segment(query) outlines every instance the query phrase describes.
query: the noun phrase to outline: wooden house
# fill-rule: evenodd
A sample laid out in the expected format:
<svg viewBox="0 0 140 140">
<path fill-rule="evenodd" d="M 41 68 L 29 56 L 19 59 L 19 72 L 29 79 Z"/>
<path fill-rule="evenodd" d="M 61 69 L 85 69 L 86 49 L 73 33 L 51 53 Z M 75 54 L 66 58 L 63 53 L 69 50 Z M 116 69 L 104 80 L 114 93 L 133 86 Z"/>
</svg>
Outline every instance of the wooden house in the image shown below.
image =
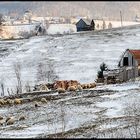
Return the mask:
<svg viewBox="0 0 140 140">
<path fill-rule="evenodd" d="M 95 29 L 95 25 L 94 20 L 90 20 L 92 21 L 85 19 L 80 19 L 76 24 L 77 32 L 82 31 L 90 31 Z"/>
</svg>

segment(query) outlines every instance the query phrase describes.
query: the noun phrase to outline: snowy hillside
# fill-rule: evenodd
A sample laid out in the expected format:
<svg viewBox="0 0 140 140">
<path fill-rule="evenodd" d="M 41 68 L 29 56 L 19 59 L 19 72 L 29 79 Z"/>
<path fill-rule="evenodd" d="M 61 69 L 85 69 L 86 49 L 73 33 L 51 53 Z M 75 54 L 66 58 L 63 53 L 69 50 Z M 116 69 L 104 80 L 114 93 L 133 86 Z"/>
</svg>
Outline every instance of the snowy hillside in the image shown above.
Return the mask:
<svg viewBox="0 0 140 140">
<path fill-rule="evenodd" d="M 71 33 L 76 32 L 76 26 L 73 24 L 50 24 L 50 25 L 47 31 L 48 34 L 67 34 Z"/>
<path fill-rule="evenodd" d="M 139 138 L 140 123 L 139 119 L 140 111 L 139 113 L 140 100 L 140 76 L 136 80 L 120 84 L 104 85 L 98 86 L 92 89 L 85 89 L 81 91 L 68 91 L 64 94 L 60 94 L 56 91 L 38 93 L 25 94 L 18 98 L 17 100 L 21 101 L 21 104 L 1 104 L 0 111 L 0 117 L 4 119 L 0 119 L 0 138 L 61 138 L 59 137 L 67 138 Z M 102 31 L 87 32 L 81 33 L 76 33 L 72 35 L 54 35 L 38 36 L 23 40 L 5 41 L 0 41 L 0 90 L 3 82 L 4 83 L 4 87 L 14 91 L 17 84 L 16 77 L 14 71 L 14 64 L 18 62 L 21 66 L 21 79 L 24 86 L 28 81 L 31 86 L 37 83 L 38 71 L 42 63 L 45 67 L 46 65 L 45 71 L 52 69 L 60 79 L 75 79 L 82 83 L 93 82 L 96 78 L 97 72 L 101 63 L 105 62 L 110 69 L 116 68 L 121 55 L 127 48 L 132 49 L 140 49 L 140 26 Z M 5 122 L 10 115 L 13 119 L 13 124 L 8 125 L 9 120 Z M 4 102 L 8 103 L 8 99 L 4 99 Z M 43 97 L 45 98 L 46 102 L 42 102 Z M 20 120 L 23 115 L 25 119 Z M 9 101 L 16 101 L 12 99 Z"/>
<path fill-rule="evenodd" d="M 104 62 L 108 65 L 109 68 L 116 68 L 121 55 L 127 48 L 132 49 L 140 49 L 140 25 L 135 27 L 129 27 L 122 29 L 117 29 L 102 31 L 91 32 L 85 33 L 75 33 L 77 34 L 62 36 L 64 35 L 52 36 L 47 35 L 40 37 L 36 36 L 29 39 L 13 41 L 0 41 L 0 76 L 1 80 L 5 85 L 5 89 L 7 88 L 14 89 L 17 82 L 14 71 L 13 64 L 17 62 L 21 63 L 21 75 L 24 86 L 28 82 L 33 86 L 37 81 L 37 71 L 39 63 L 45 64 L 48 70 L 48 64 L 52 66 L 54 71 L 55 71 L 59 78 L 63 80 L 66 79 L 68 80 L 73 79 L 80 81 L 82 83 L 94 82 L 96 78 L 97 72 L 101 63 Z"/>
</svg>

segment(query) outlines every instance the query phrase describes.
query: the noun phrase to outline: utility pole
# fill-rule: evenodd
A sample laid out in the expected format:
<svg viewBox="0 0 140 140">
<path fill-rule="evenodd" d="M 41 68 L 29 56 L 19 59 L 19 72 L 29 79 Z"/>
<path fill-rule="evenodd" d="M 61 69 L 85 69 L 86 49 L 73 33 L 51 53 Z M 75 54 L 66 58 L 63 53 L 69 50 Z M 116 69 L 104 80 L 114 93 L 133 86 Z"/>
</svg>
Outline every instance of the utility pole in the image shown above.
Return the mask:
<svg viewBox="0 0 140 140">
<path fill-rule="evenodd" d="M 122 14 L 120 10 L 120 14 L 121 24 L 121 28 L 123 26 L 122 21 Z"/>
</svg>

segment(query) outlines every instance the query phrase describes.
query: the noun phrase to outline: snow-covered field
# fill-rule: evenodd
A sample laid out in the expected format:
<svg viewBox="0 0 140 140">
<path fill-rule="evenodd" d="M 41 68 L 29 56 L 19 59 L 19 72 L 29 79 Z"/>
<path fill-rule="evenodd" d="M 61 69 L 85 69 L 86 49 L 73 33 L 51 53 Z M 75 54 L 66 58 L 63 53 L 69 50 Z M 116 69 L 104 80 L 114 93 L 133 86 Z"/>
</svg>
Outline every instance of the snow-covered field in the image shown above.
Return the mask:
<svg viewBox="0 0 140 140">
<path fill-rule="evenodd" d="M 76 25 L 72 24 L 50 24 L 47 30 L 47 34 L 52 34 L 50 35 L 55 34 L 69 34 L 74 32 L 75 34 L 76 30 L 77 32 Z"/>
<path fill-rule="evenodd" d="M 64 132 L 66 134 L 62 137 L 69 138 L 75 138 L 75 137 L 79 138 L 106 137 L 104 138 L 112 137 L 106 131 L 110 129 L 116 129 L 122 132 L 121 127 L 126 127 L 124 126 L 130 125 L 125 123 L 125 118 L 124 111 L 127 103 L 134 101 L 136 101 L 132 99 L 139 99 L 140 95 L 139 94 L 140 89 L 134 88 L 133 86 L 129 87 L 132 83 L 125 83 L 121 85 L 117 85 L 118 89 L 122 87 L 122 86 L 126 88 L 126 90 L 122 89 L 123 90 L 117 90 L 105 92 L 101 95 L 97 92 L 96 94 L 99 96 L 94 97 L 96 88 L 87 92 L 87 94 L 82 94 L 76 97 L 78 98 L 71 97 L 71 98 L 67 97 L 53 101 L 51 100 L 46 103 L 39 103 L 41 107 L 35 108 L 33 102 L 20 105 L 15 105 L 8 107 L 0 107 L 0 115 L 5 118 L 9 116 L 9 115 L 14 116 L 16 120 L 18 120 L 19 116 L 23 114 L 27 117 L 24 121 L 16 121 L 13 125 L 6 125 L 0 126 L 0 138 L 39 138 L 56 137 L 58 133 Z M 130 137 L 129 131 L 122 136 Z M 108 88 L 104 85 L 103 89 L 105 90 Z M 110 88 L 114 87 L 116 85 L 111 85 Z M 140 82 L 138 87 L 140 88 Z M 128 92 L 128 87 L 130 88 Z M 105 133 L 107 135 L 102 135 Z M 117 137 L 122 137 L 118 135 Z"/>
<path fill-rule="evenodd" d="M 24 85 L 28 82 L 32 86 L 36 83 L 37 79 L 37 71 L 39 63 L 45 64 L 48 70 L 48 64 L 51 65 L 56 74 L 58 75 L 59 79 L 63 80 L 67 79 L 68 80 L 74 79 L 79 81 L 82 83 L 94 82 L 96 78 L 97 72 L 101 63 L 104 62 L 108 65 L 109 68 L 116 68 L 121 55 L 127 48 L 132 49 L 140 49 L 139 43 L 140 44 L 139 38 L 140 36 L 140 26 L 135 27 L 127 27 L 123 29 L 116 29 L 103 31 L 99 31 L 84 33 L 79 33 L 71 35 L 65 35 L 51 36 L 47 35 L 38 37 L 38 36 L 23 40 L 7 41 L 0 41 L 0 77 L 1 81 L 5 84 L 5 88 L 8 88 L 14 90 L 17 80 L 15 79 L 15 75 L 13 65 L 18 62 L 21 64 L 21 74 L 23 85 Z"/>
<path fill-rule="evenodd" d="M 42 63 L 46 65 L 51 64 L 54 70 L 61 80 L 68 79 L 66 80 L 75 79 L 82 83 L 94 82 L 96 78 L 97 72 L 101 63 L 105 61 L 109 68 L 116 68 L 121 55 L 127 48 L 132 49 L 140 49 L 140 25 L 135 27 L 129 27 L 122 29 L 117 29 L 84 33 L 77 33 L 77 34 L 62 36 L 64 35 L 52 36 L 47 35 L 39 37 L 33 37 L 29 39 L 10 41 L 0 41 L 0 77 L 5 86 L 5 88 L 14 89 L 17 83 L 14 72 L 13 64 L 17 62 L 21 63 L 21 74 L 23 85 L 28 81 L 32 86 L 36 83 L 37 75 L 37 71 L 39 63 Z M 72 98 L 66 97 L 66 98 L 48 102 L 47 104 L 42 104 L 40 108 L 35 108 L 32 102 L 25 104 L 9 107 L 0 107 L 0 115 L 7 117 L 10 114 L 17 117 L 21 114 L 25 114 L 27 118 L 23 121 L 17 122 L 13 125 L 5 126 L 0 126 L 0 137 L 3 138 L 19 138 L 47 137 L 49 135 L 64 131 L 69 131 L 77 128 L 80 129 L 71 133 L 69 132 L 65 134 L 68 137 L 109 137 L 109 135 L 103 135 L 102 131 L 108 130 L 110 128 L 115 128 L 119 130 L 122 126 L 126 126 L 129 124 L 125 124 L 123 111 L 125 107 L 126 102 L 131 102 L 133 98 L 139 100 L 140 81 L 138 80 L 134 82 L 132 81 L 118 85 L 107 85 L 96 87 L 95 90 L 104 90 L 104 94 L 95 97 L 93 93 L 98 92 L 93 90 L 87 91 L 87 95 L 81 95 L 76 98 Z M 93 132 L 94 127 L 87 129 L 86 125 L 96 125 L 95 129 Z M 127 133 L 122 133 L 128 137 Z M 96 135 L 95 131 L 100 132 Z M 105 90 L 110 90 L 109 93 Z M 84 129 L 80 130 L 82 126 Z"/>
</svg>

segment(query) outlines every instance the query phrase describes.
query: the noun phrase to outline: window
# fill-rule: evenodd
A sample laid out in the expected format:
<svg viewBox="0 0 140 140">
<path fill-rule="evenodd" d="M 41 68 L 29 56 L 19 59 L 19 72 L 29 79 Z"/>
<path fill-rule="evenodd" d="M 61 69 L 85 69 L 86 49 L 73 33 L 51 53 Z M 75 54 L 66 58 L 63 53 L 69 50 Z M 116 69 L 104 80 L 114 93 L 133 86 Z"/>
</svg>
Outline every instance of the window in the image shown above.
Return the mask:
<svg viewBox="0 0 140 140">
<path fill-rule="evenodd" d="M 124 57 L 123 60 L 123 66 L 128 66 L 128 57 Z"/>
</svg>

